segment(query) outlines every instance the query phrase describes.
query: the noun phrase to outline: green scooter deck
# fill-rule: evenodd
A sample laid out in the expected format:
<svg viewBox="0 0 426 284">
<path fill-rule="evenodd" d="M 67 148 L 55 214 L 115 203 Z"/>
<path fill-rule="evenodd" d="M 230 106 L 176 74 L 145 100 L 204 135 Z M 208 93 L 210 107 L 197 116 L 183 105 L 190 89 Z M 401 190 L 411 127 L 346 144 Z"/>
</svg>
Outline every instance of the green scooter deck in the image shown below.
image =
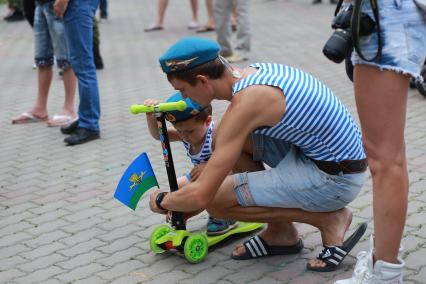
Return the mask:
<svg viewBox="0 0 426 284">
<path fill-rule="evenodd" d="M 259 229 L 265 224 L 261 223 L 243 222 L 238 222 L 238 226 L 235 228 L 225 233 L 220 235 L 214 236 L 207 235 L 206 231 L 202 232 L 206 235 L 208 244 L 209 247 L 213 246 L 233 235 L 238 234 L 245 233 Z"/>
<path fill-rule="evenodd" d="M 192 232 L 185 230 L 174 230 L 169 227 L 166 230 L 159 238 L 154 240 L 154 243 L 157 245 L 163 244 L 167 242 L 171 242 L 174 247 L 179 247 L 183 243 L 184 239 L 190 236 L 190 235 L 201 234 L 206 238 L 208 247 L 215 245 L 229 237 L 233 235 L 245 233 L 259 229 L 263 226 L 263 223 L 243 222 L 238 222 L 238 226 L 231 230 L 223 234 L 215 236 L 208 236 L 206 230 L 200 231 L 196 231 Z M 167 227 L 167 225 L 163 225 L 159 227 Z"/>
</svg>

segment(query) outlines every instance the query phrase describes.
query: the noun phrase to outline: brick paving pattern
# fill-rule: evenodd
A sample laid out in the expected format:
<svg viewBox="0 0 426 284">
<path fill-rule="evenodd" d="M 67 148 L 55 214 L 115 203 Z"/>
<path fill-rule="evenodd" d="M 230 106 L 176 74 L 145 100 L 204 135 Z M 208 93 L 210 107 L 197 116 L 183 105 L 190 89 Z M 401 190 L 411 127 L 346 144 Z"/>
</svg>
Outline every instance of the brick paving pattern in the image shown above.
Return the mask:
<svg viewBox="0 0 426 284">
<path fill-rule="evenodd" d="M 30 108 L 36 96 L 36 71 L 32 69 L 33 46 L 32 31 L 26 22 L 11 23 L 0 22 L 0 283 L 327 283 L 351 275 L 357 251 L 367 248 L 368 238 L 367 234 L 346 259 L 338 271 L 320 274 L 306 271 L 305 265 L 307 260 L 316 256 L 320 249 L 320 236 L 315 228 L 302 224 L 297 224 L 305 243 L 305 249 L 297 256 L 277 256 L 264 259 L 239 262 L 228 258 L 233 246 L 242 240 L 235 240 L 209 253 L 204 262 L 192 266 L 180 255 L 156 255 L 149 251 L 148 239 L 153 228 L 164 221 L 161 216 L 151 213 L 147 206 L 147 196 L 143 197 L 135 213 L 112 198 L 114 190 L 123 170 L 142 150 L 148 153 L 161 186 L 167 187 L 167 176 L 164 168 L 159 144 L 149 136 L 144 116 L 132 116 L 128 110 L 132 103 L 141 103 L 147 98 L 166 98 L 172 89 L 159 67 L 157 59 L 167 47 L 181 37 L 196 34 L 185 28 L 190 19 L 189 4 L 185 1 L 170 1 L 166 16 L 165 31 L 146 34 L 142 29 L 151 22 L 156 12 L 156 1 L 111 0 L 109 20 L 100 24 L 101 36 L 101 48 L 106 68 L 98 73 L 102 107 L 102 139 L 76 147 L 65 147 L 58 128 L 48 128 L 45 124 L 11 125 L 10 118 Z M 253 0 L 251 10 L 252 16 L 253 50 L 250 61 L 279 62 L 298 67 L 313 74 L 333 89 L 357 119 L 352 86 L 344 72 L 344 66 L 331 63 L 322 55 L 321 48 L 332 32 L 330 28 L 334 7 L 326 3 L 314 6 L 307 0 Z M 423 283 L 426 276 L 426 148 L 426 100 L 415 91 L 409 91 L 406 137 L 410 180 L 409 212 L 403 241 L 407 266 L 405 277 L 406 283 Z M 372 185 L 369 177 L 360 195 L 350 206 L 355 215 L 351 229 L 363 221 L 369 221 L 368 234 L 372 232 Z M 63 99 L 63 85 L 55 71 L 48 107 L 51 114 L 60 109 Z M 178 175 L 183 173 L 190 167 L 181 144 L 172 146 Z M 205 224 L 206 214 L 192 220 L 189 228 L 200 228 Z M 226 106 L 225 102 L 214 102 L 214 114 L 218 119 Z M 200 1 L 200 19 L 205 20 L 204 1 Z M 1 5 L 0 15 L 6 14 L 6 5 Z M 214 39 L 215 33 L 201 35 Z"/>
</svg>

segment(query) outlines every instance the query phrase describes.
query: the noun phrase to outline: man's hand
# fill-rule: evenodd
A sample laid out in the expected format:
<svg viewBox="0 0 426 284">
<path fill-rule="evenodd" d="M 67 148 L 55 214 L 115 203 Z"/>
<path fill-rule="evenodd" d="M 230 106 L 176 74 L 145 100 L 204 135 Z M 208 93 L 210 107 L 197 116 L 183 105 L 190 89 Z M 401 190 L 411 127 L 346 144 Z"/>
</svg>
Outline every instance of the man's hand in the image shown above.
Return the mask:
<svg viewBox="0 0 426 284">
<path fill-rule="evenodd" d="M 157 207 L 156 200 L 157 196 L 162 192 L 164 191 L 158 189 L 150 193 L 150 199 L 149 204 L 151 211 L 155 212 L 153 213 L 167 214 L 168 211 L 167 210 L 163 210 Z"/>
<path fill-rule="evenodd" d="M 56 0 L 53 6 L 54 13 L 55 13 L 57 17 L 62 18 L 63 18 L 65 12 L 67 8 L 69 0 Z"/>
<path fill-rule="evenodd" d="M 207 163 L 202 163 L 192 167 L 194 168 L 190 171 L 191 181 L 193 181 L 197 180 L 204 168 L 206 164 Z"/>
</svg>

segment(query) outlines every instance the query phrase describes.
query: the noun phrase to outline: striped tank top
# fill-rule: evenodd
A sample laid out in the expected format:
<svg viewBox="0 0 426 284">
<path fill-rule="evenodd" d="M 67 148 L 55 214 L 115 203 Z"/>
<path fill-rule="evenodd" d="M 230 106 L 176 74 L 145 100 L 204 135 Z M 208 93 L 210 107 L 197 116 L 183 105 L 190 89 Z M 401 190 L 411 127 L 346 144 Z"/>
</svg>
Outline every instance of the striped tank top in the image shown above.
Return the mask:
<svg viewBox="0 0 426 284">
<path fill-rule="evenodd" d="M 209 126 L 209 127 L 205 136 L 204 142 L 199 152 L 195 154 L 191 154 L 190 151 L 190 147 L 191 147 L 189 143 L 183 140 L 182 141 L 186 150 L 188 157 L 190 158 L 193 165 L 198 165 L 198 164 L 207 162 L 208 160 L 212 154 L 213 149 L 212 148 L 213 134 L 214 122 L 212 121 Z"/>
<path fill-rule="evenodd" d="M 337 97 L 333 95 L 332 91 L 313 76 L 295 68 L 279 64 L 263 63 L 257 63 L 249 66 L 258 69 L 258 71 L 233 84 L 233 95 L 251 85 L 265 85 L 277 87 L 283 91 L 286 102 L 285 113 L 280 121 L 276 125 L 255 130 L 254 133 L 287 141 L 299 147 L 305 155 L 315 160 L 339 162 L 343 160 L 358 160 L 366 158 L 362 143 L 362 137 L 358 127 L 347 110 Z"/>
</svg>

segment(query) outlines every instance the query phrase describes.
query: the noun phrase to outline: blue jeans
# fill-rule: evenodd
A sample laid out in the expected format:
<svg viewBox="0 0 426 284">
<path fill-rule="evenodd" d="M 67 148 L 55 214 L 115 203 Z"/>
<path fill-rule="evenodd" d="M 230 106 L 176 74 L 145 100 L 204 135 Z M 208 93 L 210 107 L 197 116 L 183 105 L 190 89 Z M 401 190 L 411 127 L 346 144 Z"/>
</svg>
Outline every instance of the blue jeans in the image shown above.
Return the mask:
<svg viewBox="0 0 426 284">
<path fill-rule="evenodd" d="M 62 69 L 67 69 L 70 65 L 68 58 L 68 49 L 65 41 L 64 26 L 63 20 L 55 16 L 53 12 L 53 0 L 52 0 L 42 4 L 36 3 L 34 18 L 34 27 L 35 59 L 35 63 L 37 67 L 45 67 L 52 66 L 54 62 L 54 57 L 56 58 L 57 66 Z"/>
<path fill-rule="evenodd" d="M 99 0 L 71 0 L 64 16 L 65 36 L 69 48 L 70 60 L 73 69 L 77 77 L 80 101 L 78 113 L 79 117 L 78 126 L 92 130 L 99 131 L 100 106 L 98 85 L 95 66 L 93 56 L 93 18 L 98 6 Z"/>
<path fill-rule="evenodd" d="M 100 2 L 99 9 L 100 7 L 100 13 L 102 17 L 107 17 L 108 15 L 107 6 L 108 8 L 108 1 L 106 0 L 102 0 L 98 1 Z"/>
</svg>

